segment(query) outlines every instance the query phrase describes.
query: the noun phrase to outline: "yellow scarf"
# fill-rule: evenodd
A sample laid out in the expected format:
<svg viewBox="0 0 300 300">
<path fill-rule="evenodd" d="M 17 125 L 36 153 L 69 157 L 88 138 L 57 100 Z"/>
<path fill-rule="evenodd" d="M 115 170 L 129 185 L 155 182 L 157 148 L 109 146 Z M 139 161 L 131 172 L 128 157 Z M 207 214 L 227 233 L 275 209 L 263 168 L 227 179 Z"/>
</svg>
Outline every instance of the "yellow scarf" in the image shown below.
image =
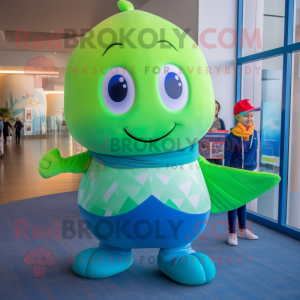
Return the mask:
<svg viewBox="0 0 300 300">
<path fill-rule="evenodd" d="M 240 122 L 236 125 L 236 127 L 232 129 L 231 130 L 231 131 L 234 135 L 239 137 L 243 137 L 246 142 L 248 141 L 250 136 L 253 134 L 254 130 L 255 127 L 253 123 L 250 125 L 248 129 L 246 129 L 244 125 Z"/>
</svg>

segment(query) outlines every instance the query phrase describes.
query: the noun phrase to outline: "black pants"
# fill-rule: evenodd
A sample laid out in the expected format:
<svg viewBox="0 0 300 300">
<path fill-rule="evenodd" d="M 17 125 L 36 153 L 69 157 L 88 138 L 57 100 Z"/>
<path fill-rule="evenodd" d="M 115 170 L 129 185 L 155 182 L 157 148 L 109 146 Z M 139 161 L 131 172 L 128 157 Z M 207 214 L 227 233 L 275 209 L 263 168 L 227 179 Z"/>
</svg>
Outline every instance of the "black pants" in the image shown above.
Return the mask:
<svg viewBox="0 0 300 300">
<path fill-rule="evenodd" d="M 7 141 L 8 132 L 3 132 L 4 139 L 4 143 L 8 142 Z"/>
<path fill-rule="evenodd" d="M 16 143 L 20 143 L 20 135 L 21 131 L 16 130 Z"/>
</svg>

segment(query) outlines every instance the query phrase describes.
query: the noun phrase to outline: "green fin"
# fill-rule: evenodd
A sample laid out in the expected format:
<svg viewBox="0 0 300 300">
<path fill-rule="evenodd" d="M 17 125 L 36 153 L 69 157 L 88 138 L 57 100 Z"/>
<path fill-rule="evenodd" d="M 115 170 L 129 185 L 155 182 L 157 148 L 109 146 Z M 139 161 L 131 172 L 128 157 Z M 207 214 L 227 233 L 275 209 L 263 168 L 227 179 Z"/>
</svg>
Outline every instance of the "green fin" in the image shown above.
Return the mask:
<svg viewBox="0 0 300 300">
<path fill-rule="evenodd" d="M 272 174 L 238 169 L 211 164 L 203 157 L 199 156 L 198 160 L 211 198 L 211 213 L 218 213 L 232 210 L 242 206 L 275 187 L 279 183 L 281 179 L 278 175 Z"/>
</svg>

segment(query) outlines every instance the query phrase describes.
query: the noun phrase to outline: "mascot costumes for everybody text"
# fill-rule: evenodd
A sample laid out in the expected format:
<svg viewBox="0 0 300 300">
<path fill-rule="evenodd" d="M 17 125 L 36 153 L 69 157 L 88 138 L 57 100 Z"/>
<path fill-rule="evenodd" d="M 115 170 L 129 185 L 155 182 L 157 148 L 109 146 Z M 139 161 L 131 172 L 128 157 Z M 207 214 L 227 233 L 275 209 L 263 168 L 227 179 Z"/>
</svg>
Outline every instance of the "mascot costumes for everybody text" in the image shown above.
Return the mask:
<svg viewBox="0 0 300 300">
<path fill-rule="evenodd" d="M 129 1 L 118 1 L 121 12 L 103 21 L 86 34 L 72 54 L 67 67 L 65 81 L 65 117 L 68 128 L 73 137 L 89 151 L 63 159 L 57 149 L 52 149 L 41 158 L 39 172 L 45 179 L 64 172 L 83 173 L 78 194 L 79 210 L 89 229 L 99 241 L 99 247 L 85 250 L 77 255 L 73 263 L 73 269 L 80 276 L 90 278 L 103 278 L 117 274 L 129 268 L 133 261 L 131 248 L 160 248 L 157 263 L 161 271 L 176 282 L 187 285 L 199 285 L 211 281 L 215 275 L 215 266 L 207 255 L 193 251 L 191 244 L 205 227 L 210 214 L 232 210 L 244 205 L 275 186 L 281 179 L 275 175 L 222 167 L 210 164 L 199 155 L 197 142 L 209 130 L 214 118 L 215 102 L 210 75 L 206 71 L 207 64 L 202 52 L 188 35 L 175 25 L 155 15 L 134 9 Z"/>
</svg>

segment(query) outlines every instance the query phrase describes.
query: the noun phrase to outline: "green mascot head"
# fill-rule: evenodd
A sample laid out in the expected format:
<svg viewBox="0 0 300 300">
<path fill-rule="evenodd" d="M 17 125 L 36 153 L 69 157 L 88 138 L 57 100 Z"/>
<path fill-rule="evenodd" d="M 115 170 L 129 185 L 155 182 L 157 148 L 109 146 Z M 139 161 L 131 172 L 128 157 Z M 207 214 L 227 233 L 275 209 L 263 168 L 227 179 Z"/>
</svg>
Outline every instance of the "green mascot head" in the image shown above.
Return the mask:
<svg viewBox="0 0 300 300">
<path fill-rule="evenodd" d="M 185 148 L 199 140 L 209 129 L 213 121 L 215 106 L 212 84 L 206 61 L 201 51 L 190 37 L 178 27 L 164 19 L 146 12 L 135 10 L 129 1 L 117 1 L 121 12 L 103 21 L 86 34 L 72 54 L 67 66 L 65 82 L 65 117 L 68 128 L 72 136 L 87 149 L 99 153 L 110 155 L 128 156 L 154 154 L 173 151 Z"/>
</svg>

